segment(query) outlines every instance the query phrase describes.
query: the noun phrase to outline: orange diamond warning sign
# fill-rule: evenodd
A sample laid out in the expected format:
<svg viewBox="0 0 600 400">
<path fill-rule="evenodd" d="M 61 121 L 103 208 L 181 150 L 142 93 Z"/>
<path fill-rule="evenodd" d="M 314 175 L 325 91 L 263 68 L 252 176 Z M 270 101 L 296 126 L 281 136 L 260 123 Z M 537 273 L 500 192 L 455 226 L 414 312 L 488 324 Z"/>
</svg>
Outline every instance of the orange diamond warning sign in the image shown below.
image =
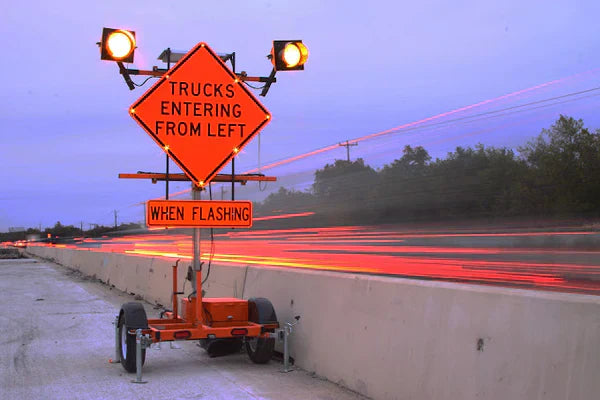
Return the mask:
<svg viewBox="0 0 600 400">
<path fill-rule="evenodd" d="M 270 113 L 254 96 L 245 85 L 224 63 L 217 54 L 204 43 L 199 43 L 189 52 L 138 100 L 130 107 L 130 114 L 155 141 L 179 166 L 196 185 L 205 186 L 270 120 Z"/>
</svg>

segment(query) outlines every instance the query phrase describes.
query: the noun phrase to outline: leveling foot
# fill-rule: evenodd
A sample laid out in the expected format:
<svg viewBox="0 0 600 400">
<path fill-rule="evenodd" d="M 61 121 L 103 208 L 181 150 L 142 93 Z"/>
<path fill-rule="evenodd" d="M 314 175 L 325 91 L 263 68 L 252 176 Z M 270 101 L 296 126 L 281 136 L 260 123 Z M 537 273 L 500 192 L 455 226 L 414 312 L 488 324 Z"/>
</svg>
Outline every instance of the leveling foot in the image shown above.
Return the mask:
<svg viewBox="0 0 600 400">
<path fill-rule="evenodd" d="M 284 364 L 283 369 L 279 372 L 283 372 L 285 373 L 289 372 L 293 370 L 293 366 L 290 365 L 289 349 L 288 338 L 291 333 L 292 333 L 293 329 L 292 329 L 294 325 L 298 324 L 299 320 L 300 320 L 300 316 L 295 316 L 295 322 L 287 322 L 282 329 L 275 330 L 279 340 L 283 340 L 284 349 L 284 353 L 283 357 Z"/>
<path fill-rule="evenodd" d="M 144 384 L 148 382 L 143 380 L 142 379 L 142 348 L 144 345 L 143 340 L 144 338 L 142 334 L 142 329 L 137 329 L 136 332 L 136 379 L 130 382 L 138 384 Z M 145 338 L 148 339 L 150 338 Z"/>
</svg>

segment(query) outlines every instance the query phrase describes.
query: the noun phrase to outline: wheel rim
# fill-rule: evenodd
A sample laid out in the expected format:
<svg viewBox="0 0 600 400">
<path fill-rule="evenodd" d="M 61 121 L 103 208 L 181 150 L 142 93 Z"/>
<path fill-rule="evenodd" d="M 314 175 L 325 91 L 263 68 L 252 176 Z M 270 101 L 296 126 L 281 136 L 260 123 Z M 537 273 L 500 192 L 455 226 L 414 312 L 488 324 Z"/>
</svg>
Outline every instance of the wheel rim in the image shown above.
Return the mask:
<svg viewBox="0 0 600 400">
<path fill-rule="evenodd" d="M 127 330 L 125 325 L 123 324 L 121 327 L 121 355 L 122 359 L 126 359 L 127 349 Z"/>
<path fill-rule="evenodd" d="M 250 338 L 247 343 L 248 343 L 249 346 L 251 351 L 254 353 L 257 351 L 258 337 L 252 337 L 254 338 Z"/>
</svg>

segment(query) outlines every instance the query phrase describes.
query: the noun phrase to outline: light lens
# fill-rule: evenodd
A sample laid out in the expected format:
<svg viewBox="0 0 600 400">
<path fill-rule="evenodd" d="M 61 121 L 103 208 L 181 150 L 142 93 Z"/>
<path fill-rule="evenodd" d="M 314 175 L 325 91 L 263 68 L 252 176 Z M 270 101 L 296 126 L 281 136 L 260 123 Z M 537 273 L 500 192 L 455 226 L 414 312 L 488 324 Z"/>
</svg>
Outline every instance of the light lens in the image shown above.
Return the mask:
<svg viewBox="0 0 600 400">
<path fill-rule="evenodd" d="M 308 51 L 306 47 L 302 43 L 298 42 L 293 42 L 286 44 L 283 50 L 282 58 L 284 62 L 288 68 L 292 68 L 301 65 L 305 63 L 308 57 Z"/>
<path fill-rule="evenodd" d="M 283 51 L 283 55 L 282 57 L 287 67 L 293 67 L 297 66 L 300 60 L 301 55 L 300 50 L 294 43 L 289 43 L 284 47 Z"/>
<path fill-rule="evenodd" d="M 117 59 L 121 59 L 125 58 L 130 55 L 133 51 L 135 47 L 135 40 L 131 33 L 123 30 L 118 30 L 113 32 L 108 36 L 107 40 L 106 47 L 111 56 Z"/>
</svg>

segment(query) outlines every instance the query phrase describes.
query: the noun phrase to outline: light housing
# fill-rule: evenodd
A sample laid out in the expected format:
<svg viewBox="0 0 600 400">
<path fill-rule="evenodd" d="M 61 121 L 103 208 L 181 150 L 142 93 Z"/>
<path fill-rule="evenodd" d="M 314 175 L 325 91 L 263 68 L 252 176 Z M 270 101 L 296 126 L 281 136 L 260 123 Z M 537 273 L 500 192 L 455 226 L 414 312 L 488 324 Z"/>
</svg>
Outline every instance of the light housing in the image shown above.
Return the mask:
<svg viewBox="0 0 600 400">
<path fill-rule="evenodd" d="M 102 60 L 117 61 L 128 63 L 132 63 L 134 59 L 134 53 L 136 46 L 135 32 L 123 29 L 103 28 L 102 35 L 102 39 L 100 43 L 101 57 Z"/>
<path fill-rule="evenodd" d="M 303 70 L 308 57 L 308 50 L 301 40 L 274 40 L 271 52 L 271 60 L 276 71 Z"/>
</svg>

